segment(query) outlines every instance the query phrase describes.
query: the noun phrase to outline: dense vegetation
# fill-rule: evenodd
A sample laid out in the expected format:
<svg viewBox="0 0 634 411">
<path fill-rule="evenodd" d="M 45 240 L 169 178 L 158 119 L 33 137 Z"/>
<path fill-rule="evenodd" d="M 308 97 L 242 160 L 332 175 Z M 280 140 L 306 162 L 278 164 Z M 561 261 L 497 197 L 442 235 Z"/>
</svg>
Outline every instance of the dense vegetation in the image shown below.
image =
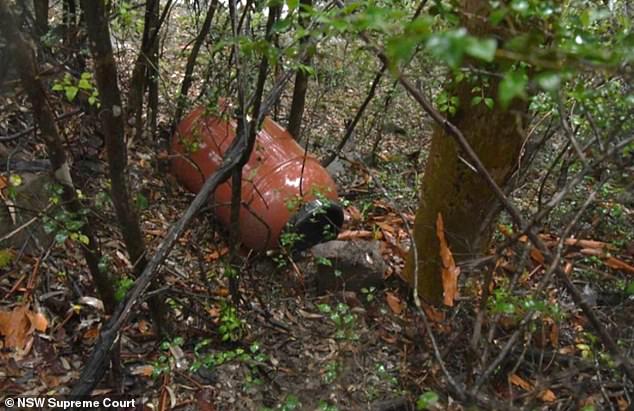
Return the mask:
<svg viewBox="0 0 634 411">
<path fill-rule="evenodd" d="M 162 409 L 191 406 L 201 409 L 374 409 L 629 409 L 634 401 L 634 89 L 634 10 L 628 1 L 448 0 L 395 1 L 237 0 L 78 0 L 0 0 L 0 315 L 2 399 L 19 395 L 118 393 L 152 402 Z M 277 121 L 335 177 L 346 219 L 338 238 L 354 249 L 336 258 L 321 257 L 318 251 L 294 252 L 298 237 L 285 231 L 277 249 L 259 253 L 240 246 L 240 190 L 231 191 L 231 225 L 218 225 L 209 196 L 225 181 L 237 188 L 254 177 L 242 173 L 266 114 Z M 236 136 L 221 165 L 195 197 L 183 190 L 171 173 L 171 141 L 181 120 L 196 106 L 218 115 L 226 104 L 232 109 L 220 115 L 236 121 Z M 364 265 L 351 254 L 383 257 Z M 364 268 L 350 278 L 344 262 Z M 186 150 L 201 149 L 194 140 Z"/>
</svg>

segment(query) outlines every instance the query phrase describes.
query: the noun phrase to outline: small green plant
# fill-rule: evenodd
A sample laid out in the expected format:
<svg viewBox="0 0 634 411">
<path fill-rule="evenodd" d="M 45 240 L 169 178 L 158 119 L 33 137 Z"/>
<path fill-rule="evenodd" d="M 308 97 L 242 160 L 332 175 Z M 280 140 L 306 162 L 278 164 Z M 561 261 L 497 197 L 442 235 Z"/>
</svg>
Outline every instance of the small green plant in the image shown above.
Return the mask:
<svg viewBox="0 0 634 411">
<path fill-rule="evenodd" d="M 220 324 L 218 329 L 221 336 L 222 341 L 231 341 L 233 342 L 238 341 L 242 338 L 244 329 L 244 323 L 239 317 L 236 307 L 226 302 L 221 303 L 220 316 Z"/>
<path fill-rule="evenodd" d="M 316 408 L 320 411 L 339 411 L 338 407 L 334 406 L 336 405 L 331 404 L 327 401 L 323 400 L 320 400 L 318 404 L 318 408 Z"/>
<path fill-rule="evenodd" d="M 340 367 L 338 363 L 336 361 L 332 361 L 327 363 L 324 369 L 324 372 L 322 376 L 322 379 L 324 383 L 329 384 L 333 383 L 336 379 L 340 371 Z"/>
<path fill-rule="evenodd" d="M 393 389 L 398 385 L 398 381 L 396 377 L 392 374 L 384 364 L 380 363 L 375 365 L 376 372 L 376 376 L 382 381 L 387 382 Z"/>
<path fill-rule="evenodd" d="M 453 116 L 457 111 L 458 106 L 459 102 L 459 98 L 456 96 L 450 96 L 446 91 L 442 91 L 436 98 L 436 104 L 439 111 L 447 113 Z"/>
<path fill-rule="evenodd" d="M 439 400 L 439 395 L 432 391 L 427 391 L 419 396 L 416 403 L 416 409 L 420 411 L 425 410 L 431 409 L 433 407 L 437 404 Z"/>
<path fill-rule="evenodd" d="M 47 215 L 43 217 L 43 227 L 46 233 L 51 234 L 55 233 L 55 239 L 57 243 L 63 243 L 68 239 L 79 242 L 80 244 L 89 245 L 89 239 L 81 230 L 86 223 L 86 216 L 90 211 L 85 208 L 76 213 L 73 213 L 63 209 L 57 211 L 51 216 Z M 46 186 L 49 193 L 49 202 L 53 205 L 57 205 L 61 203 L 64 188 L 59 184 L 51 184 Z"/>
<path fill-rule="evenodd" d="M 160 354 L 157 360 L 152 362 L 151 363 L 153 369 L 152 372 L 152 377 L 156 379 L 163 374 L 170 372 L 172 367 L 172 363 L 170 351 L 170 347 L 176 346 L 181 347 L 184 343 L 183 337 L 177 337 L 170 341 L 165 341 L 161 343 L 160 348 Z"/>
<path fill-rule="evenodd" d="M 239 277 L 239 273 L 237 268 L 232 265 L 227 263 L 224 266 L 223 272 L 223 276 L 228 279 L 234 279 Z"/>
<path fill-rule="evenodd" d="M 116 283 L 115 299 L 118 302 L 122 301 L 130 288 L 134 285 L 134 280 L 129 277 L 124 276 L 118 279 Z"/>
<path fill-rule="evenodd" d="M 489 97 L 485 97 L 483 87 L 477 86 L 472 89 L 472 93 L 476 94 L 471 100 L 471 105 L 474 106 L 484 103 L 489 109 L 493 109 L 494 105 L 494 100 Z"/>
<path fill-rule="evenodd" d="M 98 89 L 94 86 L 92 74 L 88 72 L 83 72 L 81 75 L 79 80 L 77 81 L 68 73 L 65 74 L 63 79 L 54 82 L 51 90 L 63 93 L 69 102 L 73 102 L 81 90 L 88 96 L 88 103 L 92 106 L 100 106 Z"/>
<path fill-rule="evenodd" d="M 327 304 L 319 304 L 318 308 L 320 312 L 328 316 L 330 320 L 334 323 L 336 329 L 335 338 L 349 340 L 357 340 L 358 336 L 355 331 L 356 321 L 357 319 L 354 313 L 352 313 L 349 306 L 343 303 L 338 303 L 334 308 Z"/>
<path fill-rule="evenodd" d="M 287 232 L 282 233 L 280 237 L 280 243 L 283 248 L 287 250 L 292 250 L 297 243 L 303 239 L 303 235 L 302 234 L 290 231 L 285 231 Z"/>
<path fill-rule="evenodd" d="M 239 347 L 232 350 L 210 353 L 203 353 L 202 351 L 212 344 L 211 339 L 205 339 L 194 346 L 194 353 L 195 359 L 190 367 L 190 371 L 194 372 L 203 367 L 210 369 L 232 361 L 238 361 L 250 363 L 260 363 L 266 361 L 267 356 L 261 352 L 260 344 L 254 341 L 249 347 L 248 351 Z"/>
<path fill-rule="evenodd" d="M 274 408 L 269 408 L 265 407 L 260 409 L 260 411 L 272 411 L 276 410 L 285 411 L 291 411 L 301 409 L 302 405 L 298 397 L 292 394 L 288 394 L 285 398 L 283 402 Z"/>
<path fill-rule="evenodd" d="M 316 256 L 315 258 L 315 262 L 319 265 L 321 265 L 331 267 L 333 266 L 333 264 L 331 260 L 325 257 L 320 256 Z"/>
<path fill-rule="evenodd" d="M 17 193 L 17 187 L 18 187 L 23 184 L 23 180 L 21 176 L 17 174 L 11 174 L 9 177 L 8 181 L 7 194 L 10 198 L 15 200 Z"/>
<path fill-rule="evenodd" d="M 181 139 L 180 142 L 183 146 L 184 152 L 187 154 L 192 155 L 199 151 L 201 145 L 199 139 L 195 138 L 195 137 L 193 134 L 191 138 L 186 138 L 186 137 Z"/>
<path fill-rule="evenodd" d="M 361 293 L 365 296 L 366 302 L 371 303 L 375 298 L 376 291 L 376 287 L 372 286 L 368 288 L 365 288 L 367 287 L 361 288 Z"/>
<path fill-rule="evenodd" d="M 287 198 L 285 202 L 285 205 L 288 211 L 292 213 L 298 211 L 301 206 L 303 202 L 303 200 L 301 196 L 298 195 Z"/>
</svg>

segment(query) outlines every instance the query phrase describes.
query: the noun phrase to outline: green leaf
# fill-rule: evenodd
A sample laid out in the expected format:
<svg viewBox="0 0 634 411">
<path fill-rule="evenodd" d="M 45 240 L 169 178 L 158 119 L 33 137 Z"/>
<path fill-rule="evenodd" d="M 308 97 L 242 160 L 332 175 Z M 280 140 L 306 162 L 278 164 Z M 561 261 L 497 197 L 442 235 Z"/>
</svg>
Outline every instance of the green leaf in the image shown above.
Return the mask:
<svg viewBox="0 0 634 411">
<path fill-rule="evenodd" d="M 434 406 L 438 402 L 439 398 L 438 394 L 432 391 L 427 391 L 419 396 L 416 403 L 416 409 L 421 411 L 426 410 Z"/>
<path fill-rule="evenodd" d="M 299 0 L 287 0 L 287 4 L 289 11 L 291 11 L 295 9 L 299 6 Z"/>
<path fill-rule="evenodd" d="M 400 62 L 408 60 L 413 53 L 418 43 L 412 38 L 408 36 L 396 36 L 388 39 L 386 46 L 386 52 L 389 58 L 390 63 L 394 64 L 398 64 Z"/>
<path fill-rule="evenodd" d="M 481 96 L 474 96 L 471 100 L 471 105 L 474 106 L 475 106 L 481 103 L 483 99 Z"/>
<path fill-rule="evenodd" d="M 141 210 L 145 210 L 149 208 L 149 202 L 147 198 L 142 193 L 138 193 L 135 198 L 137 207 Z"/>
<path fill-rule="evenodd" d="M 493 61 L 497 47 L 497 43 L 495 39 L 489 38 L 481 39 L 471 36 L 466 39 L 466 43 L 465 52 L 473 57 L 477 58 L 484 61 L 489 62 Z"/>
<path fill-rule="evenodd" d="M 463 55 L 465 51 L 466 41 L 466 30 L 463 28 L 460 29 L 444 33 L 435 34 L 429 37 L 426 43 L 426 47 L 433 55 L 447 63 L 450 67 L 455 68 L 459 66 L 462 61 Z"/>
<path fill-rule="evenodd" d="M 81 242 L 83 244 L 88 245 L 90 243 L 89 239 L 86 235 L 82 234 L 81 233 L 78 237 L 79 242 Z"/>
<path fill-rule="evenodd" d="M 55 239 L 56 242 L 61 243 L 65 242 L 68 237 L 69 233 L 65 231 L 60 231 L 60 232 L 56 234 Z"/>
<path fill-rule="evenodd" d="M 290 17 L 289 17 L 282 19 L 275 22 L 272 28 L 273 32 L 277 33 L 281 33 L 285 32 L 290 28 L 292 21 Z"/>
<path fill-rule="evenodd" d="M 520 71 L 511 71 L 506 73 L 499 86 L 498 95 L 500 102 L 503 108 L 507 108 L 512 100 L 517 97 L 525 97 L 525 90 L 528 80 L 526 74 Z"/>
<path fill-rule="evenodd" d="M 488 97 L 484 99 L 485 106 L 486 105 L 489 109 L 493 109 L 494 105 L 494 100 L 491 98 Z"/>
<path fill-rule="evenodd" d="M 627 285 L 625 289 L 625 293 L 629 296 L 634 296 L 634 280 Z"/>
<path fill-rule="evenodd" d="M 63 85 L 59 83 L 56 83 L 52 86 L 52 90 L 55 91 L 63 91 Z"/>
<path fill-rule="evenodd" d="M 68 230 L 75 231 L 79 230 L 84 224 L 84 222 L 80 220 L 72 220 L 66 223 L 66 227 Z"/>
<path fill-rule="evenodd" d="M 91 90 L 92 88 L 92 86 L 88 80 L 81 78 L 77 86 L 81 89 L 87 90 Z"/>
<path fill-rule="evenodd" d="M 12 252 L 8 249 L 3 249 L 1 250 L 0 251 L 0 268 L 4 268 L 8 266 L 10 264 L 14 257 Z"/>
<path fill-rule="evenodd" d="M 508 13 L 508 9 L 504 7 L 492 11 L 489 17 L 489 18 L 493 26 L 497 26 L 504 18 L 507 14 Z"/>
<path fill-rule="evenodd" d="M 537 82 L 542 89 L 546 91 L 555 91 L 560 88 L 561 80 L 560 74 L 552 72 L 541 73 L 541 74 L 537 76 Z"/>
<path fill-rule="evenodd" d="M 23 181 L 21 176 L 17 174 L 12 174 L 9 178 L 9 182 L 12 187 L 17 187 L 21 185 L 22 185 Z"/>
<path fill-rule="evenodd" d="M 69 86 L 65 88 L 65 94 L 68 100 L 68 101 L 72 102 L 75 98 L 79 90 L 78 87 L 73 86 Z"/>
</svg>

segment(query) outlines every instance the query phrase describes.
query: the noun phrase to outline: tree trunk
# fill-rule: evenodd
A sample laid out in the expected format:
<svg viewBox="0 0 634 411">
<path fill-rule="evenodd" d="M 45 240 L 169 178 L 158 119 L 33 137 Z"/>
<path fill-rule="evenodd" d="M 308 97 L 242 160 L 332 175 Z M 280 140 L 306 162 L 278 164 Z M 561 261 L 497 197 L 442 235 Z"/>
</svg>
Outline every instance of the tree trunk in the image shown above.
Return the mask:
<svg viewBox="0 0 634 411">
<path fill-rule="evenodd" d="M 55 122 L 55 116 L 47 100 L 46 89 L 40 78 L 35 56 L 35 51 L 20 32 L 16 24 L 17 20 L 9 8 L 6 0 L 0 0 L 0 31 L 4 34 L 13 50 L 16 63 L 19 69 L 22 82 L 33 108 L 34 117 L 41 131 L 41 135 L 45 142 L 50 159 L 55 179 L 63 188 L 62 196 L 66 209 L 74 215 L 79 216 L 83 207 L 76 195 L 76 191 L 73 185 L 65 150 Z M 82 249 L 98 293 L 104 304 L 107 313 L 113 312 L 115 302 L 113 285 L 108 275 L 99 269 L 100 252 L 91 224 L 85 220 L 80 232 L 88 238 L 88 242 Z"/>
<path fill-rule="evenodd" d="M 177 103 L 177 107 L 172 126 L 172 132 L 175 130 L 177 125 L 181 118 L 186 105 L 188 92 L 192 82 L 192 77 L 198 55 L 201 48 L 210 30 L 217 6 L 218 2 L 217 0 L 211 0 L 204 20 L 200 31 L 194 42 L 186 64 L 185 73 L 181 84 L 181 88 Z"/>
<path fill-rule="evenodd" d="M 141 231 L 138 217 L 130 201 L 127 178 L 127 153 L 125 141 L 124 118 L 120 92 L 117 79 L 117 72 L 111 45 L 109 28 L 103 0 L 81 0 L 81 4 L 85 17 L 95 69 L 95 76 L 101 99 L 101 110 L 99 116 L 102 122 L 109 164 L 109 174 L 112 186 L 111 195 L 117 217 L 123 236 L 127 251 L 133 264 L 137 275 L 142 272 L 146 264 L 144 237 Z M 162 329 L 167 325 L 164 320 L 166 311 L 165 307 L 157 297 L 152 297 L 149 303 L 156 327 Z"/>
<path fill-rule="evenodd" d="M 488 249 L 492 234 L 492 214 L 496 208 L 496 198 L 485 182 L 462 158 L 461 152 L 452 138 L 441 127 L 435 126 L 421 189 L 421 198 L 414 226 L 414 236 L 418 259 L 418 291 L 421 296 L 434 303 L 440 303 L 443 293 L 439 240 L 436 231 L 437 214 L 442 214 L 448 244 L 457 261 L 480 255 Z M 485 104 L 471 105 L 473 83 L 463 80 L 447 92 L 459 98 L 458 111 L 448 119 L 461 130 L 497 183 L 502 186 L 515 170 L 524 135 L 524 122 L 527 109 L 527 102 L 516 100 L 507 110 L 496 106 L 490 110 Z M 476 17 L 463 22 L 472 35 L 492 34 L 493 29 L 482 24 L 478 16 L 487 16 L 487 2 L 482 0 L 467 1 L 463 2 L 464 15 Z M 415 265 L 412 250 L 406 263 L 405 275 L 410 284 L 414 285 Z M 485 91 L 485 97 L 496 99 L 500 78 L 492 77 L 488 79 L 490 85 Z"/>
<path fill-rule="evenodd" d="M 77 15 L 76 4 L 75 0 L 63 0 L 63 15 L 62 19 L 63 23 L 63 37 L 64 45 L 68 48 L 73 48 L 75 43 L 75 39 L 77 31 Z"/>
<path fill-rule="evenodd" d="M 159 51 L 160 47 L 159 34 L 159 1 L 157 0 L 155 5 L 151 11 L 151 18 L 149 19 L 151 44 L 147 68 L 148 86 L 148 105 L 147 116 L 149 124 L 149 136 L 155 136 L 157 125 L 157 114 L 159 94 Z"/>
<path fill-rule="evenodd" d="M 49 9 L 49 0 L 33 0 L 37 35 L 41 37 L 47 33 L 49 29 L 48 23 Z"/>
<path fill-rule="evenodd" d="M 127 102 L 128 114 L 131 119 L 134 119 L 134 125 L 136 129 L 136 137 L 140 136 L 143 128 L 142 124 L 143 98 L 147 85 L 148 61 L 152 52 L 152 42 L 156 40 L 152 34 L 152 29 L 154 25 L 152 22 L 154 16 L 158 14 L 159 4 L 159 0 L 147 0 L 146 5 L 144 21 L 144 27 L 141 47 L 135 63 L 130 81 Z"/>
<path fill-rule="evenodd" d="M 305 69 L 297 69 L 294 87 L 293 95 L 287 128 L 289 132 L 296 140 L 300 140 L 301 125 L 305 106 L 305 102 L 308 86 L 309 76 Z M 305 13 L 307 8 L 312 7 L 312 0 L 300 0 L 300 15 L 299 22 L 302 27 L 306 28 L 308 24 L 308 18 Z M 301 64 L 306 66 L 310 64 L 312 53 L 307 52 L 301 62 Z M 307 35 L 300 39 L 300 46 L 305 46 L 311 36 Z"/>
</svg>

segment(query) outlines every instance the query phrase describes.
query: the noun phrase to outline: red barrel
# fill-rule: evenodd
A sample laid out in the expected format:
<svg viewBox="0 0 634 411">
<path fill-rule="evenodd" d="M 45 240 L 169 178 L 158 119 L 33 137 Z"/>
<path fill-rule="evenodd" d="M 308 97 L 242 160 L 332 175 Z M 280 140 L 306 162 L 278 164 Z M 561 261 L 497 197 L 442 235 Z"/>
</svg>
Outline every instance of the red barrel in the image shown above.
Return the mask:
<svg viewBox="0 0 634 411">
<path fill-rule="evenodd" d="M 343 221 L 343 211 L 336 202 L 337 196 L 335 183 L 327 172 L 314 157 L 307 155 L 287 131 L 267 116 L 257 136 L 254 149 L 242 172 L 242 206 L 240 212 L 240 234 L 242 243 L 250 248 L 262 250 L 277 247 L 283 229 L 297 233 L 294 249 L 304 249 L 319 242 L 336 237 Z M 172 171 L 180 182 L 189 190 L 195 193 L 199 191 L 205 180 L 219 168 L 224 154 L 235 136 L 236 123 L 227 117 L 209 113 L 202 107 L 196 109 L 181 122 L 172 140 Z M 221 222 L 228 227 L 230 223 L 231 181 L 218 186 L 214 194 L 215 212 Z"/>
</svg>

